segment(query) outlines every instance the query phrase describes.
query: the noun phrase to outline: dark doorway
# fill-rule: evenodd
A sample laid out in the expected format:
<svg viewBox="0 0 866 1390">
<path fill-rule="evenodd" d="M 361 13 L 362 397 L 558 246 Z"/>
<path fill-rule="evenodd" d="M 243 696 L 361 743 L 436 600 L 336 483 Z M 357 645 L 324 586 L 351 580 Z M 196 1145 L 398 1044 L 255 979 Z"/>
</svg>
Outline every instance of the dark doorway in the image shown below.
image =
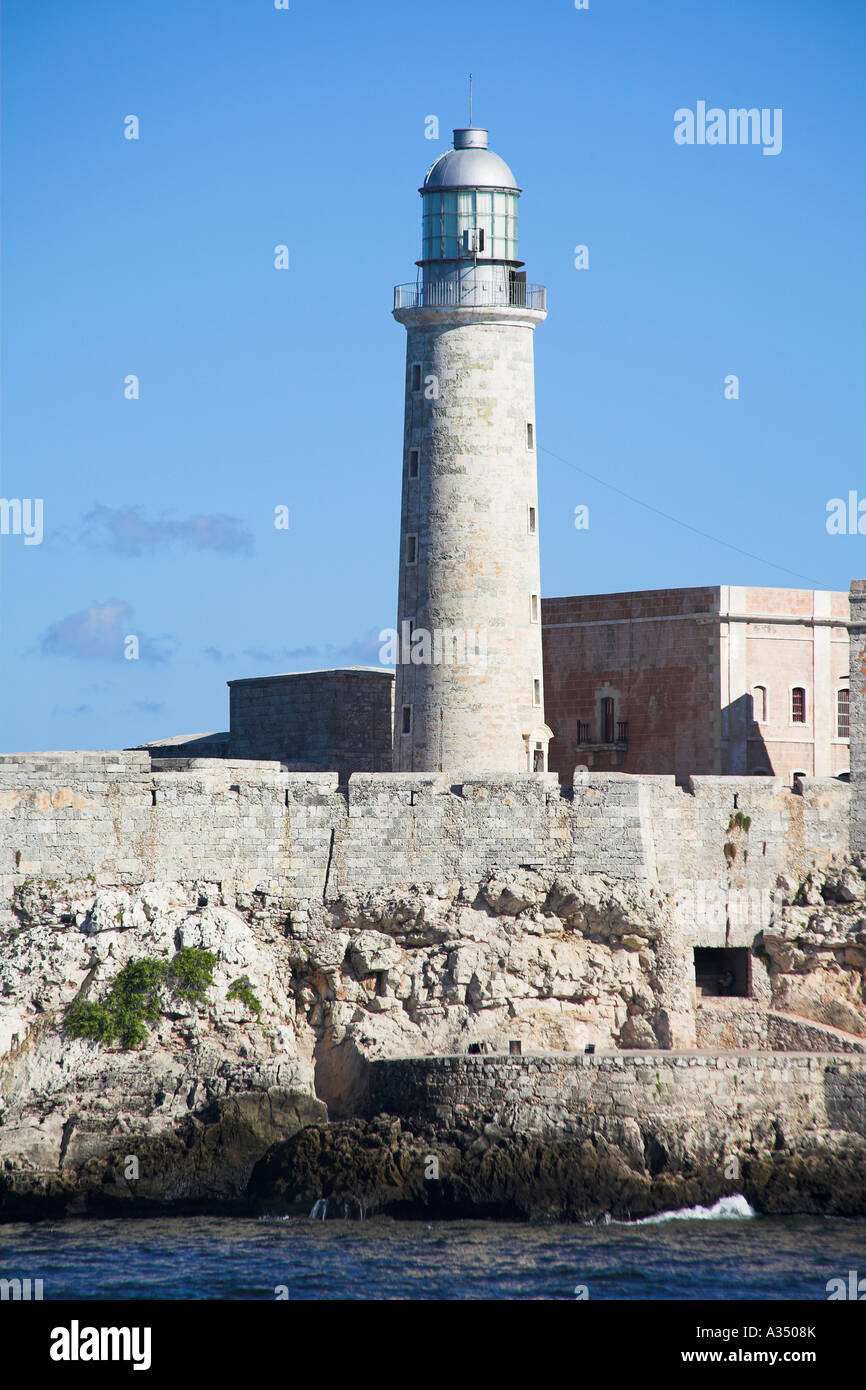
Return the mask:
<svg viewBox="0 0 866 1390">
<path fill-rule="evenodd" d="M 606 744 L 614 743 L 614 700 L 610 697 L 601 699 L 602 742 Z"/>
<path fill-rule="evenodd" d="M 723 997 L 727 996 L 748 997 L 750 993 L 750 972 L 751 960 L 749 948 L 694 948 L 695 979 L 698 996 Z"/>
</svg>

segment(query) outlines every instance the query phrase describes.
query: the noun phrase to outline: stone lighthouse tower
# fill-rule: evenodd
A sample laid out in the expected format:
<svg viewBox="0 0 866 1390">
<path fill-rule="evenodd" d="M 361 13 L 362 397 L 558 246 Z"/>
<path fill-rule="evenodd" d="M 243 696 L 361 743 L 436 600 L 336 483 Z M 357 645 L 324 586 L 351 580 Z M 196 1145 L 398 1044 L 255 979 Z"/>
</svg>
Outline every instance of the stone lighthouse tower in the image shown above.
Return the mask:
<svg viewBox="0 0 866 1390">
<path fill-rule="evenodd" d="M 416 283 L 395 288 L 394 317 L 407 328 L 406 386 L 398 613 L 399 646 L 395 694 L 394 769 L 400 771 L 456 770 L 483 773 L 546 772 L 549 730 L 544 724 L 533 349 L 533 328 L 547 316 L 545 288 L 527 284 L 517 246 L 519 188 L 507 164 L 488 148 L 487 130 L 471 127 L 454 130 L 454 147 L 435 161 L 422 185 L 422 251 Z"/>
</svg>

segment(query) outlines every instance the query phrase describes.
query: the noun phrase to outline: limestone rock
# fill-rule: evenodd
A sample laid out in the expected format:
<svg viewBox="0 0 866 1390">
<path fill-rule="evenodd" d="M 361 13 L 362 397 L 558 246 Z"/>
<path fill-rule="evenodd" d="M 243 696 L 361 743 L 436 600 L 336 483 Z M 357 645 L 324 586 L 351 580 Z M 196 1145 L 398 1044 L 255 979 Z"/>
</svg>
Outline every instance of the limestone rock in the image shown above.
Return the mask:
<svg viewBox="0 0 866 1390">
<path fill-rule="evenodd" d="M 401 961 L 402 953 L 391 937 L 379 932 L 364 930 L 351 939 L 348 949 L 351 962 L 358 975 L 363 976 L 378 972 L 391 970 Z"/>
<path fill-rule="evenodd" d="M 528 908 L 537 907 L 544 901 L 547 895 L 546 887 L 542 877 L 529 871 L 503 876 L 494 875 L 481 886 L 481 895 L 492 911 L 498 914 L 516 915 Z"/>
<path fill-rule="evenodd" d="M 862 899 L 866 893 L 866 886 L 861 876 L 849 868 L 839 878 L 837 889 L 837 895 L 842 902 L 853 902 Z"/>
<path fill-rule="evenodd" d="M 620 1031 L 619 1037 L 622 1047 L 632 1049 L 651 1049 L 658 1048 L 659 1042 L 654 1030 L 646 1018 L 637 1015 L 627 1019 Z"/>
</svg>

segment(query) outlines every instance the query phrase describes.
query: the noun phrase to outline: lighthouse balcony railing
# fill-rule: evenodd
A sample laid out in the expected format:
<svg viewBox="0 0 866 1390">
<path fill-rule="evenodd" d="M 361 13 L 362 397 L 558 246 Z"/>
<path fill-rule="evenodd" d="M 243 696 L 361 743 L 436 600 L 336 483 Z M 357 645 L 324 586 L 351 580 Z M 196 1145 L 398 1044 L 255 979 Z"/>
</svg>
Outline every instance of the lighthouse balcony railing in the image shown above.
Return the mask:
<svg viewBox="0 0 866 1390">
<path fill-rule="evenodd" d="M 481 283 L 465 284 L 446 281 L 423 284 L 414 283 L 399 285 L 394 288 L 394 309 L 465 307 L 518 307 L 546 313 L 546 287 L 515 280 L 506 285 Z"/>
</svg>

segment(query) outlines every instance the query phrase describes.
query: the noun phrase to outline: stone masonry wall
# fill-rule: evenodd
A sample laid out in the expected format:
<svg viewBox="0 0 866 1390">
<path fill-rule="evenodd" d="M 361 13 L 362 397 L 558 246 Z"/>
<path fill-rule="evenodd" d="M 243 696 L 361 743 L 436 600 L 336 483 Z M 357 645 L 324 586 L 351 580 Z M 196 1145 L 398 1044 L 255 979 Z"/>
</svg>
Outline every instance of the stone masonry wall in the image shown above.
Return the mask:
<svg viewBox="0 0 866 1390">
<path fill-rule="evenodd" d="M 630 1139 L 642 1150 L 641 1131 L 648 1128 L 657 1136 L 686 1136 L 696 1150 L 717 1148 L 721 1139 L 731 1151 L 751 1144 L 757 1131 L 771 1131 L 778 1122 L 789 1145 L 808 1133 L 842 1130 L 866 1136 L 866 1056 L 808 1053 L 622 1053 L 612 1054 L 434 1057 L 372 1061 L 369 1069 L 369 1112 L 395 1113 L 410 1121 L 460 1127 L 492 1125 L 507 1132 L 588 1136 L 598 1133 L 627 1148 Z"/>
<path fill-rule="evenodd" d="M 774 779 L 696 778 L 683 790 L 669 777 L 589 776 L 571 791 L 561 791 L 554 773 L 453 782 L 440 774 L 355 774 L 341 790 L 337 773 L 284 772 L 276 762 L 192 759 L 186 770 L 152 771 L 146 752 L 0 755 L 0 907 L 24 879 L 93 879 L 103 886 L 161 879 L 227 881 L 249 891 L 263 881 L 300 900 L 454 880 L 471 885 L 492 871 L 533 867 L 568 874 L 596 873 L 639 882 L 674 896 L 684 950 L 691 945 L 747 945 L 770 919 L 777 875 L 799 876 L 846 853 L 849 788 L 833 780 L 806 780 L 801 797 Z M 749 819 L 748 830 L 731 822 L 738 814 Z"/>
<path fill-rule="evenodd" d="M 277 760 L 301 770 L 337 770 L 343 778 L 357 771 L 391 771 L 394 675 L 389 671 L 353 669 L 291 674 L 230 681 L 230 718 L 229 757 Z"/>
</svg>

